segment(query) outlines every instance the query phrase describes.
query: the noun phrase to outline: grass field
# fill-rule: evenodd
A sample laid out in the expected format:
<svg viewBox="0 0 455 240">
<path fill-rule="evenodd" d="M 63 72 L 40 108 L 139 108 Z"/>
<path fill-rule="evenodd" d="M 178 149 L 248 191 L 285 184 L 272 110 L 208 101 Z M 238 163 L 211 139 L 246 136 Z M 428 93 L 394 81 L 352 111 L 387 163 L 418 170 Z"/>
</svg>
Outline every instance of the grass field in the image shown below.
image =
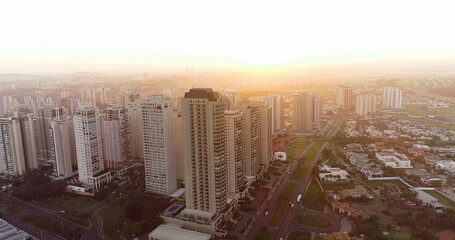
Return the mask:
<svg viewBox="0 0 455 240">
<path fill-rule="evenodd" d="M 311 142 L 305 140 L 299 139 L 301 138 L 296 138 L 293 142 L 288 145 L 283 151 L 286 152 L 286 157 L 288 161 L 292 161 L 295 160 L 295 154 L 296 154 L 301 150 L 305 149 L 307 145 Z"/>
<path fill-rule="evenodd" d="M 311 226 L 319 228 L 327 228 L 331 226 L 332 224 L 329 219 L 319 216 L 304 214 L 300 214 L 295 216 L 294 217 L 294 221 L 299 224 L 304 225 Z"/>
<path fill-rule="evenodd" d="M 382 185 L 382 184 L 386 183 L 390 183 L 395 185 L 401 189 L 406 189 L 409 187 L 404 184 L 404 183 L 399 180 L 367 180 L 366 182 L 368 186 L 372 187 L 370 188 L 375 188 Z"/>
<path fill-rule="evenodd" d="M 48 199 L 43 199 L 38 201 L 37 204 L 47 209 L 54 211 L 67 210 L 74 209 L 78 210 L 88 208 L 98 203 L 98 201 L 95 201 L 92 197 L 76 195 L 77 194 L 71 194 L 67 193 L 69 194 L 64 194 L 60 196 Z"/>
<path fill-rule="evenodd" d="M 308 161 L 314 160 L 313 159 L 314 157 L 319 150 L 323 144 L 323 142 L 315 142 L 315 144 L 308 150 L 304 156 L 304 159 Z"/>
<path fill-rule="evenodd" d="M 319 211 L 323 210 L 324 206 L 327 203 L 324 201 L 320 201 L 321 199 L 324 195 L 324 193 L 320 188 L 316 181 L 312 179 L 306 193 L 302 199 L 301 202 L 302 207 L 308 208 L 309 209 Z"/>
<path fill-rule="evenodd" d="M 392 115 L 397 118 L 402 119 L 408 120 L 422 124 L 432 127 L 438 127 L 443 129 L 454 130 L 455 130 L 455 124 L 446 123 L 440 122 L 436 120 L 430 119 L 425 117 L 421 118 L 415 118 L 409 117 L 405 114 L 399 113 L 389 113 Z"/>
<path fill-rule="evenodd" d="M 292 174 L 291 179 L 292 180 L 302 180 L 305 175 L 305 173 L 309 167 L 307 163 L 303 162 L 299 162 L 297 167 Z"/>
<path fill-rule="evenodd" d="M 259 233 L 255 238 L 255 240 L 273 240 L 274 236 L 274 233 L 266 229 L 261 229 L 261 231 Z"/>
<path fill-rule="evenodd" d="M 410 237 L 412 237 L 410 229 L 407 227 L 400 227 L 400 230 L 396 232 L 390 232 L 391 239 L 398 240 L 406 240 L 413 239 Z M 378 220 L 383 226 L 388 225 L 392 225 L 394 224 L 390 221 L 384 219 L 380 219 Z"/>
<path fill-rule="evenodd" d="M 289 202 L 291 201 L 291 196 L 295 186 L 295 183 L 291 182 L 289 182 L 282 191 L 278 199 L 277 207 L 273 213 L 271 218 L 269 222 L 269 226 L 275 227 L 279 225 L 280 224 L 286 210 L 289 206 Z"/>
<path fill-rule="evenodd" d="M 354 189 L 357 184 L 354 182 L 343 182 L 341 183 L 321 183 L 322 186 L 325 191 L 340 191 L 344 189 Z"/>
<path fill-rule="evenodd" d="M 403 111 L 408 113 L 413 116 L 426 116 L 430 115 L 439 116 L 455 116 L 455 107 L 453 106 L 448 107 L 444 108 L 436 108 L 428 107 L 428 105 L 412 104 L 408 104 L 410 105 L 403 105 L 404 108 Z"/>
<path fill-rule="evenodd" d="M 424 192 L 425 192 L 436 198 L 439 202 L 447 208 L 451 208 L 451 209 L 455 210 L 455 202 L 451 200 L 445 196 L 438 192 L 434 190 L 424 190 Z"/>
</svg>

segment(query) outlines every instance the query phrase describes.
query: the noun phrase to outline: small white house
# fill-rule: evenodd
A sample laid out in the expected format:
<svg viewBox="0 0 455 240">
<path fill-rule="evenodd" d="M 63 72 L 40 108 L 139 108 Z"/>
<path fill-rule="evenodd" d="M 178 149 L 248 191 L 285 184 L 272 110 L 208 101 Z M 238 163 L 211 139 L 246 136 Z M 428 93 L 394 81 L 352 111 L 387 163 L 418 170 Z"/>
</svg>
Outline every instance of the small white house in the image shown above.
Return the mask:
<svg viewBox="0 0 455 240">
<path fill-rule="evenodd" d="M 338 168 L 332 168 L 325 165 L 321 167 L 320 166 L 319 179 L 322 181 L 328 181 L 332 182 L 341 181 L 348 181 L 349 179 L 349 175 L 345 170 Z"/>
<path fill-rule="evenodd" d="M 274 155 L 275 160 L 287 161 L 286 160 L 286 152 L 275 152 Z"/>
</svg>

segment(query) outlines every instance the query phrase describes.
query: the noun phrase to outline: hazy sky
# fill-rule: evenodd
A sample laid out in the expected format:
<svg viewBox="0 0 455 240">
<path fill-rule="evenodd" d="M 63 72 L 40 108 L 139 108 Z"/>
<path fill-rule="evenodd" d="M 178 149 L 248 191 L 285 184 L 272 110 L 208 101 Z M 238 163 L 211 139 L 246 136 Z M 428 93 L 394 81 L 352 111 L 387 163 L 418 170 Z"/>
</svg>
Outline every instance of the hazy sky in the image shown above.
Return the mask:
<svg viewBox="0 0 455 240">
<path fill-rule="evenodd" d="M 221 65 L 237 64 L 251 66 L 265 66 L 300 62 L 314 64 L 390 60 L 427 59 L 455 59 L 455 3 L 451 1 L 418 1 L 414 0 L 372 1 L 365 0 L 303 1 L 102 1 L 61 1 L 32 0 L 28 1 L 13 0 L 0 2 L 0 73 L 20 72 L 41 73 L 80 71 L 120 68 L 130 69 L 176 65 L 180 66 Z"/>
</svg>

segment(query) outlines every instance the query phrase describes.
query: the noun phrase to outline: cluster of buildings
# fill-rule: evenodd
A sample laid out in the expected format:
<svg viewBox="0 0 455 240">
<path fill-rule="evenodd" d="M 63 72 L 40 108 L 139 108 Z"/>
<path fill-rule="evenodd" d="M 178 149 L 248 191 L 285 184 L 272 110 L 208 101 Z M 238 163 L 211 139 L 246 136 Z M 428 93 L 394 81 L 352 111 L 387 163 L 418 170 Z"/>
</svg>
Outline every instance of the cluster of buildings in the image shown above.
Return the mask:
<svg viewBox="0 0 455 240">
<path fill-rule="evenodd" d="M 365 116 L 376 112 L 377 96 L 373 94 L 363 94 L 355 95 L 351 86 L 347 85 L 339 85 L 337 89 L 336 96 L 336 104 L 344 109 L 350 109 L 355 107 L 355 113 L 361 116 Z M 388 108 L 396 109 L 402 107 L 402 92 L 400 89 L 393 87 L 385 87 L 383 93 L 383 107 Z"/>
</svg>

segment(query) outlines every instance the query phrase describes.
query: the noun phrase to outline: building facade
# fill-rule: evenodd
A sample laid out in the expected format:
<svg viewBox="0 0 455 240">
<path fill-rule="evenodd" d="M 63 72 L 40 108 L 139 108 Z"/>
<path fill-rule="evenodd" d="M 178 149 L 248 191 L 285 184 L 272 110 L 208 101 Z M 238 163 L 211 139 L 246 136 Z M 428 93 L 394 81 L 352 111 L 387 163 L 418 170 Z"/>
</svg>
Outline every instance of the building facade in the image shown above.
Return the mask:
<svg viewBox="0 0 455 240">
<path fill-rule="evenodd" d="M 146 184 L 146 191 L 149 192 L 162 195 L 170 195 L 176 191 L 177 187 L 176 164 L 175 160 L 173 127 L 173 110 L 171 100 L 161 95 L 150 96 L 148 100 L 141 101 L 143 142 L 145 174 Z"/>
</svg>

